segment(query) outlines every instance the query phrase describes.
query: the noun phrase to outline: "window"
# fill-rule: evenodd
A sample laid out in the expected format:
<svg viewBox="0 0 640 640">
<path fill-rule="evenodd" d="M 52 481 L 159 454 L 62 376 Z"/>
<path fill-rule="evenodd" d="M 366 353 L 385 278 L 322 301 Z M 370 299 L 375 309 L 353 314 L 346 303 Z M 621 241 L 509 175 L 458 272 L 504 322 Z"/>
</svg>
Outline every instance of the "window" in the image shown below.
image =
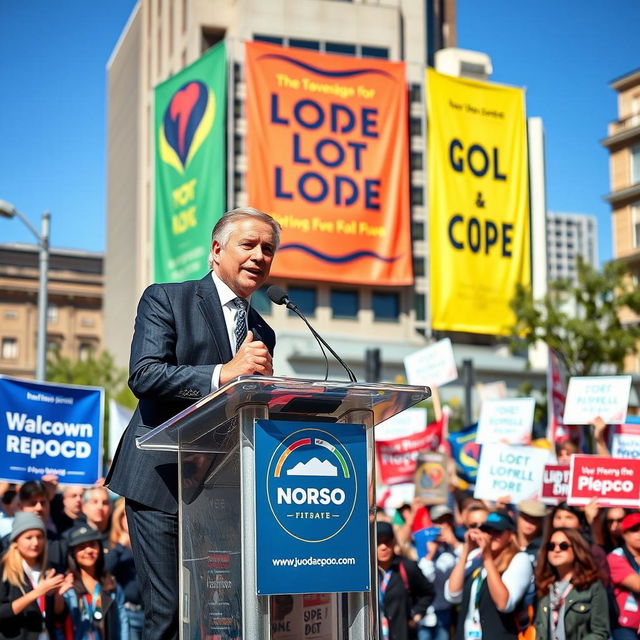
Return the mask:
<svg viewBox="0 0 640 640">
<path fill-rule="evenodd" d="M 279 37 L 272 36 L 260 34 L 254 34 L 254 41 L 271 43 L 274 44 L 283 45 L 284 43 L 283 38 Z"/>
<path fill-rule="evenodd" d="M 388 321 L 399 321 L 399 297 L 398 293 L 394 293 L 372 292 L 372 306 L 375 320 Z"/>
<path fill-rule="evenodd" d="M 637 144 L 630 148 L 631 160 L 631 183 L 634 184 L 640 182 L 640 144 Z"/>
<path fill-rule="evenodd" d="M 289 46 L 291 47 L 300 48 L 318 51 L 320 50 L 320 42 L 311 40 L 301 39 L 293 39 L 293 38 L 289 40 Z"/>
<path fill-rule="evenodd" d="M 635 203 L 631 206 L 632 220 L 632 230 L 633 248 L 640 248 L 640 202 Z"/>
<path fill-rule="evenodd" d="M 422 222 L 416 221 L 412 221 L 411 224 L 412 239 L 415 241 L 424 240 L 425 238 L 425 226 Z"/>
<path fill-rule="evenodd" d="M 288 289 L 288 294 L 290 298 L 298 307 L 303 314 L 307 316 L 315 316 L 315 312 L 317 304 L 317 293 L 315 288 L 290 286 Z"/>
<path fill-rule="evenodd" d="M 422 186 L 411 185 L 410 197 L 411 205 L 414 206 L 420 206 L 424 204 L 424 192 Z"/>
<path fill-rule="evenodd" d="M 83 316 L 81 319 L 80 323 L 82 327 L 94 327 L 95 325 L 95 320 L 93 317 Z"/>
<path fill-rule="evenodd" d="M 426 272 L 425 261 L 424 257 L 420 256 L 415 256 L 413 259 L 413 268 L 414 276 L 424 276 Z"/>
<path fill-rule="evenodd" d="M 411 170 L 423 170 L 423 156 L 422 152 L 412 151 L 410 155 L 410 166 Z"/>
<path fill-rule="evenodd" d="M 94 345 L 90 343 L 80 343 L 78 351 L 78 359 L 82 362 L 86 362 L 93 358 L 94 352 Z"/>
<path fill-rule="evenodd" d="M 384 59 L 389 59 L 389 52 L 388 48 L 382 47 L 366 46 L 362 46 L 361 52 L 363 57 L 377 58 Z"/>
<path fill-rule="evenodd" d="M 17 319 L 18 317 L 18 312 L 13 310 L 6 310 L 4 313 L 4 318 L 7 319 Z"/>
<path fill-rule="evenodd" d="M 416 321 L 424 321 L 426 318 L 426 299 L 425 295 L 420 293 L 415 293 L 414 304 L 416 316 Z"/>
<path fill-rule="evenodd" d="M 330 297 L 330 301 L 333 318 L 356 318 L 358 313 L 358 292 L 354 290 L 331 290 Z"/>
<path fill-rule="evenodd" d="M 251 298 L 251 304 L 252 308 L 262 315 L 271 315 L 271 302 L 266 293 L 267 287 L 266 285 L 255 291 Z"/>
<path fill-rule="evenodd" d="M 356 48 L 355 45 L 341 43 L 327 42 L 325 46 L 326 53 L 331 53 L 343 55 L 348 55 L 355 56 L 356 52 Z"/>
<path fill-rule="evenodd" d="M 58 307 L 50 303 L 47 307 L 47 322 L 53 324 L 57 323 L 58 319 Z"/>
<path fill-rule="evenodd" d="M 13 360 L 17 359 L 18 355 L 18 343 L 16 338 L 6 337 L 2 338 L 1 349 L 1 356 L 3 360 Z"/>
<path fill-rule="evenodd" d="M 420 118 L 410 117 L 410 135 L 422 135 L 422 121 Z"/>
</svg>

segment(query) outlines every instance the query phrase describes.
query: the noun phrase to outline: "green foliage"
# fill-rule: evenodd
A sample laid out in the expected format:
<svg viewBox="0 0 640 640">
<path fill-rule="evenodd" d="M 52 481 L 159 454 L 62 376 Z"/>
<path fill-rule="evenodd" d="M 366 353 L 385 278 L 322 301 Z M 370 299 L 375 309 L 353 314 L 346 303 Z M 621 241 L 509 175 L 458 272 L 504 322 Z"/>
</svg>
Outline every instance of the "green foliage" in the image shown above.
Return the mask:
<svg viewBox="0 0 640 640">
<path fill-rule="evenodd" d="M 127 385 L 127 370 L 116 367 L 113 356 L 108 351 L 103 351 L 96 358 L 91 357 L 86 360 L 71 360 L 63 356 L 57 351 L 53 351 L 48 354 L 46 377 L 48 382 L 100 387 L 104 388 L 104 424 L 103 441 L 105 456 L 108 451 L 109 400 L 113 399 L 119 404 L 133 409 L 137 401 Z"/>
<path fill-rule="evenodd" d="M 640 337 L 640 327 L 637 323 L 622 326 L 619 316 L 621 310 L 629 309 L 640 316 L 640 293 L 625 276 L 624 265 L 613 262 L 606 264 L 600 273 L 578 257 L 577 271 L 579 284 L 573 285 L 570 280 L 563 279 L 551 283 L 547 294 L 540 300 L 534 300 L 530 288 L 519 285 L 510 305 L 516 316 L 516 322 L 512 329 L 512 347 L 531 346 L 541 341 L 556 351 L 570 376 L 583 376 L 601 373 L 603 367 L 622 374 L 625 356 L 637 354 Z"/>
</svg>

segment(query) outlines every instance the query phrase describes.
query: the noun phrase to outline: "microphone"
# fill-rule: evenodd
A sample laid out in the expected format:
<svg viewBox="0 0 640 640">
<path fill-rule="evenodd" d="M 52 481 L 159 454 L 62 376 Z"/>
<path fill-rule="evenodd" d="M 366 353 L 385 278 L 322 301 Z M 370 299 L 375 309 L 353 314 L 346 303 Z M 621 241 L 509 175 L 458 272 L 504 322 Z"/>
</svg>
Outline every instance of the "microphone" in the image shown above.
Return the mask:
<svg viewBox="0 0 640 640">
<path fill-rule="evenodd" d="M 273 285 L 267 289 L 267 295 L 274 304 L 283 305 L 292 311 L 302 319 L 318 342 L 324 355 L 323 344 L 337 361 L 345 370 L 351 382 L 357 382 L 357 378 L 350 368 L 331 347 L 318 333 L 311 325 L 294 302 L 292 302 L 285 292 L 279 286 Z"/>
</svg>

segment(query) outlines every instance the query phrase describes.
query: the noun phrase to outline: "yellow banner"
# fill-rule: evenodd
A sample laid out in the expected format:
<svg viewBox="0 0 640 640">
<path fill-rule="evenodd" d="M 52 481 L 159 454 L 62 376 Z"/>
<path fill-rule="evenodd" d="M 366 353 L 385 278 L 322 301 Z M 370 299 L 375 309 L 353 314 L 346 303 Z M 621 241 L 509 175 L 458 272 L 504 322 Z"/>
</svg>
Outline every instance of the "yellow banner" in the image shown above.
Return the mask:
<svg viewBox="0 0 640 640">
<path fill-rule="evenodd" d="M 524 93 L 521 89 L 453 77 L 427 69 L 428 162 L 429 170 L 429 215 L 431 324 L 433 329 L 488 334 L 506 335 L 515 318 L 508 304 L 514 294 L 516 283 L 530 284 L 530 244 L 528 171 Z"/>
</svg>

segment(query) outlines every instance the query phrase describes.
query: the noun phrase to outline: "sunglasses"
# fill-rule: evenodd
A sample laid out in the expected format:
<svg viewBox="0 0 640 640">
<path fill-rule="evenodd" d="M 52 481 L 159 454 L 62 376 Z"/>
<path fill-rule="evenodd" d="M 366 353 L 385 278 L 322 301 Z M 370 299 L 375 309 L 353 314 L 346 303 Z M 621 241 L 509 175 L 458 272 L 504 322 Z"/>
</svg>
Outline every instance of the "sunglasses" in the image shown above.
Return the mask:
<svg viewBox="0 0 640 640">
<path fill-rule="evenodd" d="M 475 529 L 480 527 L 481 525 L 481 523 L 472 523 L 467 527 L 470 529 Z"/>
<path fill-rule="evenodd" d="M 622 522 L 624 518 L 607 518 L 606 520 L 607 524 L 620 523 Z"/>
<path fill-rule="evenodd" d="M 547 544 L 547 551 L 553 551 L 557 548 L 562 551 L 567 551 L 571 546 L 568 542 L 564 541 L 559 543 L 549 542 Z"/>
</svg>

